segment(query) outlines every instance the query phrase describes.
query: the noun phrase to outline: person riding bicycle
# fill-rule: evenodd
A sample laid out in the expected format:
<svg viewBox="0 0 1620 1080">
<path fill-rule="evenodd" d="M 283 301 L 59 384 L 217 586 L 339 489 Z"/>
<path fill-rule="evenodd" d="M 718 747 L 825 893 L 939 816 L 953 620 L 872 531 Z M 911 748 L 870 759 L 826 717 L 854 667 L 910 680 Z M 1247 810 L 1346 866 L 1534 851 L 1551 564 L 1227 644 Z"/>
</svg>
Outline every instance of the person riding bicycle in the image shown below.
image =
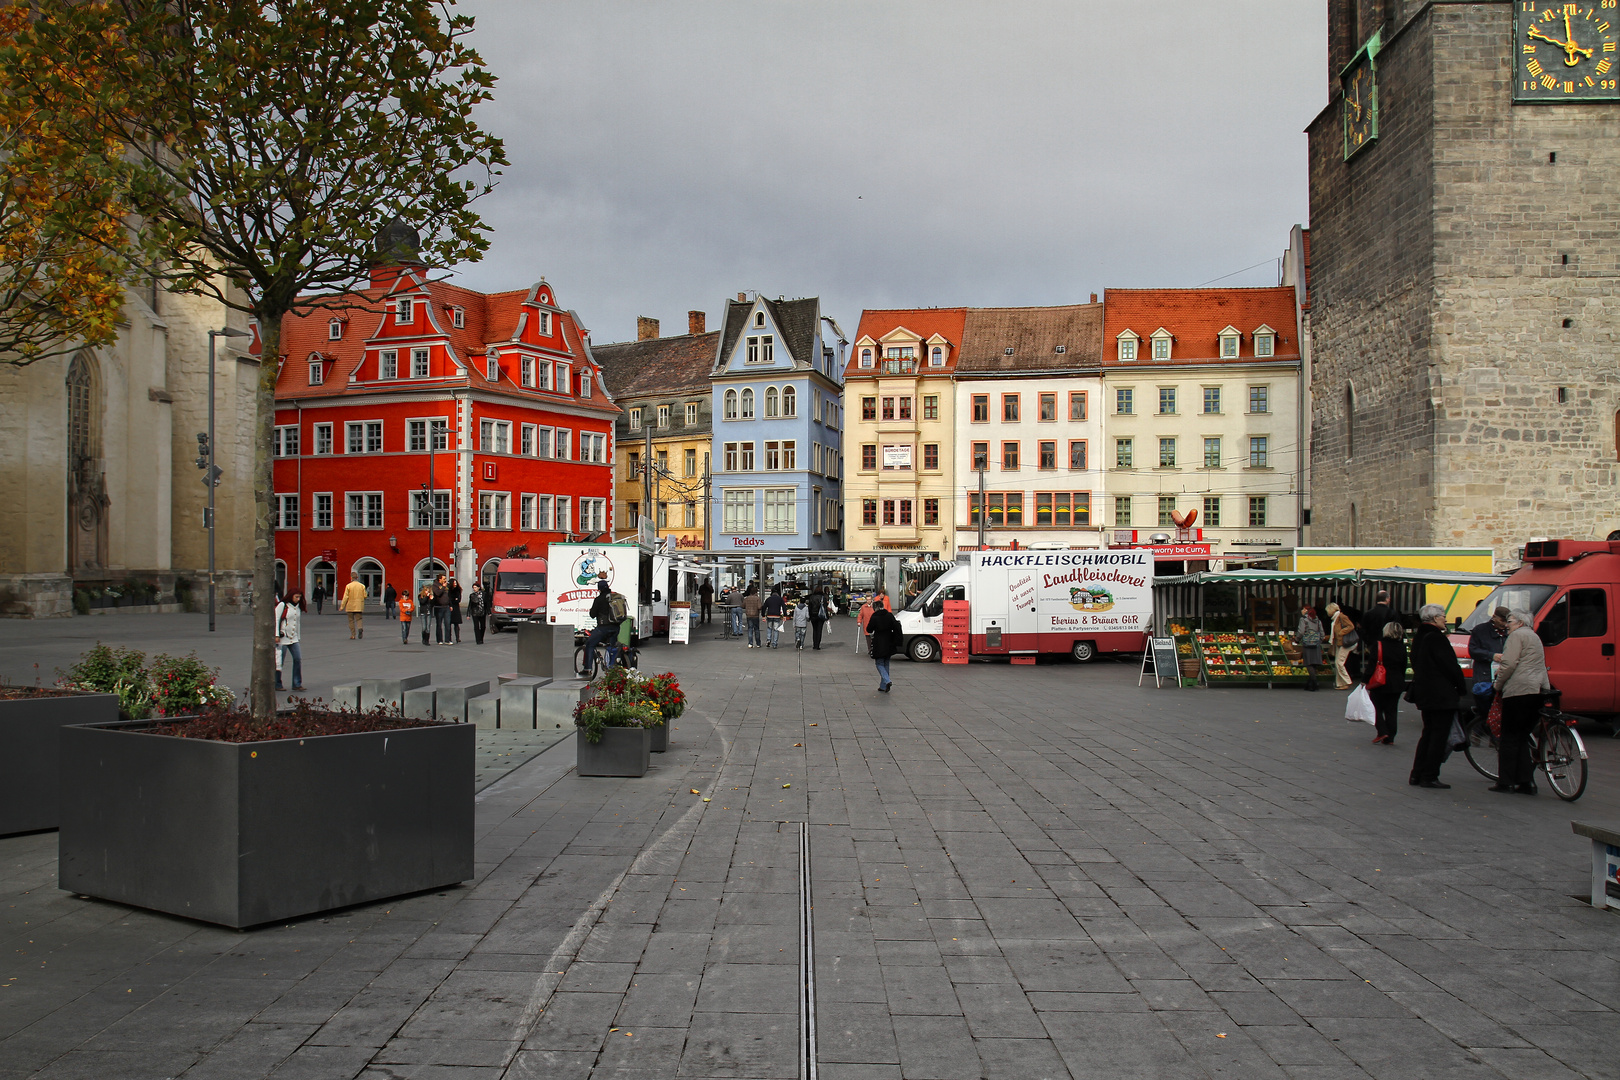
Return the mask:
<svg viewBox="0 0 1620 1080">
<path fill-rule="evenodd" d="M 587 659 L 598 644 L 609 644 L 616 638 L 621 614 L 616 614 L 615 597 L 618 602 L 618 612 L 624 612 L 623 597 L 611 592 L 608 580 L 605 574 L 598 578 L 599 591 L 589 610 L 589 615 L 596 623 L 586 643 Z"/>
</svg>

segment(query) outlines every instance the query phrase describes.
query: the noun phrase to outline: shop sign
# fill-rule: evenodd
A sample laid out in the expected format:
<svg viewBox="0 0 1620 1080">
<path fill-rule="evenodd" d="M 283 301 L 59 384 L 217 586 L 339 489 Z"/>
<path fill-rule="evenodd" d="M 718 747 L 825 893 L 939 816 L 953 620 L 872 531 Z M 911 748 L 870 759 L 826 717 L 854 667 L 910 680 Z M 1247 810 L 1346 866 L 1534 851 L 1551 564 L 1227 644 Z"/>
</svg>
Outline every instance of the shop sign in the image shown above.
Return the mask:
<svg viewBox="0 0 1620 1080">
<path fill-rule="evenodd" d="M 1152 551 L 1156 559 L 1208 559 L 1212 553 L 1212 544 L 1207 543 L 1192 544 L 1150 545 L 1148 549 Z"/>
<path fill-rule="evenodd" d="M 676 539 L 676 547 L 686 549 L 700 549 L 702 546 L 702 540 L 698 537 L 689 537 L 683 536 Z"/>
<path fill-rule="evenodd" d="M 321 558 L 325 561 L 336 563 L 338 553 L 336 549 L 322 549 L 321 554 Z"/>
<path fill-rule="evenodd" d="M 913 448 L 910 444 L 900 445 L 891 445 L 885 444 L 883 448 L 883 461 L 882 468 L 887 469 L 910 469 L 912 465 L 912 452 Z"/>
<path fill-rule="evenodd" d="M 765 543 L 764 539 L 759 537 L 733 537 L 734 548 L 752 548 L 763 547 Z"/>
</svg>

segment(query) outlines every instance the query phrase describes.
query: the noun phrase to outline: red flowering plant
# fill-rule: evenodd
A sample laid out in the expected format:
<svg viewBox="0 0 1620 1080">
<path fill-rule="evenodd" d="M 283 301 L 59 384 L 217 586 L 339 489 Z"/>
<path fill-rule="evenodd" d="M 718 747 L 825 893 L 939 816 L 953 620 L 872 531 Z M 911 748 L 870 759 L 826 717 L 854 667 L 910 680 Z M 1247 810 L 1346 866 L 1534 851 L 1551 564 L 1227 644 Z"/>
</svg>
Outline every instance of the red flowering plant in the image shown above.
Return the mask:
<svg viewBox="0 0 1620 1080">
<path fill-rule="evenodd" d="M 670 720 L 677 718 L 684 713 L 686 697 L 673 673 L 667 672 L 646 679 L 646 695 L 658 704 L 664 717 Z"/>
<path fill-rule="evenodd" d="M 583 730 L 587 741 L 593 743 L 600 742 L 605 727 L 656 727 L 665 723 L 665 714 L 649 691 L 649 679 L 623 668 L 615 668 L 603 676 L 592 695 L 579 703 L 574 712 L 575 725 Z"/>
</svg>

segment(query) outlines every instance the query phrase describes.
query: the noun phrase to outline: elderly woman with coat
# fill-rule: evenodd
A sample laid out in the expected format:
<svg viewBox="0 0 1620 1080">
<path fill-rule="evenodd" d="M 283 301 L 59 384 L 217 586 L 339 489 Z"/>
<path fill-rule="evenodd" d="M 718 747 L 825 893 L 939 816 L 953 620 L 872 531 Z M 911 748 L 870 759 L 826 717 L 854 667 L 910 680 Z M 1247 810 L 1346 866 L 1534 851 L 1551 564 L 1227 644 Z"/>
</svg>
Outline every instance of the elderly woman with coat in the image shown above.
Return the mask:
<svg viewBox="0 0 1620 1080">
<path fill-rule="evenodd" d="M 1308 605 L 1301 608 L 1300 617 L 1296 628 L 1295 641 L 1301 649 L 1303 664 L 1306 670 L 1308 679 L 1305 689 L 1313 692 L 1318 689 L 1316 668 L 1323 663 L 1322 644 L 1326 632 L 1314 607 Z"/>
<path fill-rule="evenodd" d="M 1420 622 L 1414 634 L 1411 650 L 1412 678 L 1408 695 L 1420 712 L 1424 728 L 1415 753 L 1409 784 L 1430 788 L 1450 788 L 1439 780 L 1440 767 L 1445 757 L 1451 727 L 1455 719 L 1459 702 L 1465 700 L 1469 688 L 1445 629 L 1445 608 L 1437 604 L 1426 604 L 1419 611 Z"/>
<path fill-rule="evenodd" d="M 1399 621 L 1388 621 L 1381 628 L 1381 636 L 1370 644 L 1369 657 L 1368 690 L 1376 711 L 1376 732 L 1373 744 L 1393 745 L 1396 733 L 1400 700 L 1406 684 L 1407 652 L 1404 640 L 1404 628 Z M 1380 664 L 1384 670 L 1383 681 L 1376 687 L 1372 685 Z"/>
<path fill-rule="evenodd" d="M 1348 672 L 1346 663 L 1356 644 L 1347 641 L 1348 636 L 1356 632 L 1355 622 L 1335 602 L 1331 602 L 1324 608 L 1329 618 L 1330 645 L 1333 653 L 1336 680 L 1335 689 L 1344 690 L 1352 687 L 1353 681 Z"/>
<path fill-rule="evenodd" d="M 1541 703 L 1550 688 L 1542 642 L 1532 627 L 1532 616 L 1521 610 L 1511 610 L 1507 618 L 1508 635 L 1501 654 L 1493 689 L 1502 699 L 1501 734 L 1499 738 L 1499 779 L 1491 791 L 1537 795 L 1529 749 L 1529 736 L 1538 716 Z"/>
</svg>

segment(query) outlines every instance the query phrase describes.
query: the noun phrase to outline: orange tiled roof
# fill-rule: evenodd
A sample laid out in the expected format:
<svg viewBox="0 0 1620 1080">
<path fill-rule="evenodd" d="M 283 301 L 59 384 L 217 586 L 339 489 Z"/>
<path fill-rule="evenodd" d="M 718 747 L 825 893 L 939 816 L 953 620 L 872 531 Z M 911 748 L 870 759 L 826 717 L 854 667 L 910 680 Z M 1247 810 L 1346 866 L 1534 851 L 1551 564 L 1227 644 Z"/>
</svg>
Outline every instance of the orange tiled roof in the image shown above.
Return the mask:
<svg viewBox="0 0 1620 1080">
<path fill-rule="evenodd" d="M 879 343 L 877 356 L 881 359 L 881 342 L 883 337 L 897 329 L 903 328 L 918 335 L 923 342 L 937 334 L 948 342 L 944 369 L 926 368 L 929 373 L 949 373 L 955 370 L 964 338 L 966 308 L 922 308 L 918 309 L 884 309 L 863 311 L 854 339 L 845 373 L 846 378 L 873 374 L 874 369 L 860 369 L 859 364 L 859 342 L 866 336 Z"/>
<path fill-rule="evenodd" d="M 1295 321 L 1295 290 L 1289 286 L 1250 288 L 1158 289 L 1107 289 L 1104 298 L 1104 324 L 1102 358 L 1104 366 L 1120 366 L 1116 343 L 1123 330 L 1133 330 L 1141 339 L 1137 360 L 1123 366 L 1140 367 L 1152 365 L 1149 336 L 1162 327 L 1175 336 L 1170 363 L 1227 363 L 1254 362 L 1253 331 L 1265 324 L 1277 333 L 1273 360 L 1299 360 L 1300 350 Z M 1243 333 L 1238 358 L 1222 360 L 1219 355 L 1219 332 L 1230 325 Z"/>
</svg>

